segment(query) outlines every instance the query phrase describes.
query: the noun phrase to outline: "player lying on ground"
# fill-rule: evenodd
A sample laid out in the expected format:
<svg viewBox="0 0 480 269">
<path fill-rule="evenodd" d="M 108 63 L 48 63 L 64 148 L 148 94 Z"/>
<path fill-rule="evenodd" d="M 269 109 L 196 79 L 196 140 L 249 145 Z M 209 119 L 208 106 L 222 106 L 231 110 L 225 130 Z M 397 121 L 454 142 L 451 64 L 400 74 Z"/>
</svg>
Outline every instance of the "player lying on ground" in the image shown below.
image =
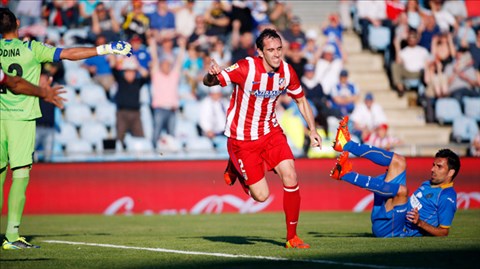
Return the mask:
<svg viewBox="0 0 480 269">
<path fill-rule="evenodd" d="M 374 205 L 371 213 L 372 229 L 373 234 L 378 237 L 405 237 L 429 235 L 436 236 L 447 236 L 456 211 L 457 196 L 453 186 L 453 181 L 460 169 L 460 159 L 455 153 L 448 149 L 441 149 L 436 153 L 431 170 L 431 178 L 423 183 L 409 198 L 406 183 L 406 162 L 404 157 L 389 151 L 371 146 L 350 141 L 350 134 L 348 130 L 348 115 L 340 122 L 333 148 L 341 153 L 335 166 L 331 172 L 330 176 L 335 179 L 345 181 L 374 193 Z M 348 158 L 350 152 L 357 156 L 366 158 L 379 165 L 388 167 L 387 172 L 377 177 L 362 175 L 352 171 L 352 164 Z"/>
<path fill-rule="evenodd" d="M 50 77 L 47 85 L 42 85 L 41 87 L 34 85 L 20 77 L 16 76 L 10 76 L 6 74 L 0 68 L 0 85 L 5 85 L 9 89 L 15 94 L 21 94 L 39 97 L 43 99 L 44 101 L 49 102 L 61 109 L 64 107 L 64 103 L 66 100 L 59 95 L 67 91 L 62 90 L 63 86 L 59 85 L 52 87 L 50 86 L 52 82 L 53 77 Z"/>
<path fill-rule="evenodd" d="M 6 180 L 7 166 L 12 170 L 12 183 L 8 197 L 8 209 L 5 239 L 2 245 L 2 249 L 11 249 L 34 248 L 38 247 L 29 243 L 18 234 L 26 198 L 26 191 L 30 178 L 30 171 L 33 161 L 35 134 L 35 119 L 40 118 L 41 114 L 38 97 L 20 94 L 16 94 L 7 87 L 1 87 L 0 93 L 0 212 L 3 205 L 3 186 Z M 114 54 L 131 56 L 131 44 L 123 41 L 119 41 L 92 47 L 62 48 L 53 47 L 34 40 L 24 41 L 20 40 L 18 30 L 20 26 L 20 22 L 8 8 L 0 8 L 0 34 L 2 38 L 0 42 L 0 57 L 1 67 L 5 73 L 11 76 L 19 76 L 35 85 L 39 83 L 42 63 L 64 60 L 81 60 L 99 55 Z"/>
</svg>

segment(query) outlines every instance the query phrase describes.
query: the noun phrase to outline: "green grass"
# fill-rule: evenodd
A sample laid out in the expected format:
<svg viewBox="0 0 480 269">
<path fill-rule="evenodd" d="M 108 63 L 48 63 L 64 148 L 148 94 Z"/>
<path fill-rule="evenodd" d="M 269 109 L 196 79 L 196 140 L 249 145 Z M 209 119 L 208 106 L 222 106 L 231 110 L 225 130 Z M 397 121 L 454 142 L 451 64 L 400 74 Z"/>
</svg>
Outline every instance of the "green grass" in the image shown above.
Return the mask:
<svg viewBox="0 0 480 269">
<path fill-rule="evenodd" d="M 375 265 L 391 267 L 440 268 L 477 268 L 480 261 L 480 210 L 458 211 L 450 235 L 445 238 L 435 238 L 431 237 L 382 239 L 371 237 L 369 213 L 321 212 L 302 212 L 298 234 L 313 247 L 307 250 L 284 249 L 284 213 L 241 214 L 165 216 L 58 216 L 24 216 L 21 232 L 32 242 L 41 246 L 41 248 L 16 251 L 0 251 L 0 268 L 190 268 L 364 268 L 371 268 Z M 284 258 L 289 261 L 268 260 L 251 257 L 222 257 L 149 251 L 145 249 L 121 249 L 109 247 L 47 243 L 46 240 L 56 240 L 125 246 L 143 248 L 159 248 L 191 252 L 216 253 Z M 1 230 L 5 230 L 5 216 L 2 216 Z"/>
</svg>

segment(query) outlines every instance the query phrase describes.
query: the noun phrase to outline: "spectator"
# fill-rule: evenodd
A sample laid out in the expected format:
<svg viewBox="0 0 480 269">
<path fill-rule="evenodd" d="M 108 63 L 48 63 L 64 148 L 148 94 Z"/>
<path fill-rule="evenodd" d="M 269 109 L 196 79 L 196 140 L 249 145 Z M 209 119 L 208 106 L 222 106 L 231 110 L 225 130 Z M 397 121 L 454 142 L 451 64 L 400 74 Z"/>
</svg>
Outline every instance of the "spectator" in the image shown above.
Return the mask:
<svg viewBox="0 0 480 269">
<path fill-rule="evenodd" d="M 17 5 L 15 14 L 20 21 L 22 25 L 22 27 L 25 26 L 35 25 L 36 24 L 41 23 L 42 1 L 37 1 L 19 0 Z"/>
<path fill-rule="evenodd" d="M 213 48 L 211 52 L 210 53 L 210 57 L 215 60 L 218 64 L 219 66 L 223 67 L 230 66 L 232 62 L 232 54 L 230 50 L 225 47 L 225 45 L 224 40 L 220 39 L 217 39 L 215 43 L 213 44 Z"/>
<path fill-rule="evenodd" d="M 290 26 L 285 30 L 282 33 L 283 38 L 287 41 L 287 45 L 288 44 L 295 42 L 300 44 L 302 48 L 306 43 L 306 38 L 305 34 L 302 29 L 300 17 L 296 16 L 295 16 L 291 19 L 290 24 Z"/>
<path fill-rule="evenodd" d="M 239 60 L 249 56 L 254 56 L 256 53 L 253 34 L 250 32 L 240 33 L 241 21 L 235 20 L 232 24 L 231 46 L 232 50 L 232 62 L 236 62 Z"/>
<path fill-rule="evenodd" d="M 107 42 L 110 42 L 119 39 L 120 29 L 120 25 L 116 20 L 114 15 L 112 9 L 107 9 L 104 3 L 100 2 L 97 5 L 92 15 L 92 32 L 96 35 L 102 34 L 106 38 Z"/>
<path fill-rule="evenodd" d="M 474 27 L 473 18 L 466 18 L 466 19 L 462 21 L 457 32 L 455 37 L 456 41 L 456 44 L 462 47 L 468 47 L 472 44 L 475 44 L 476 40 L 476 35 Z"/>
<path fill-rule="evenodd" d="M 448 32 L 439 35 L 435 35 L 432 40 L 431 55 L 436 59 L 440 60 L 443 66 L 451 62 L 455 56 L 456 50 L 453 40 L 452 34 Z"/>
<path fill-rule="evenodd" d="M 207 33 L 206 31 L 207 36 L 217 36 L 225 40 L 227 36 L 230 23 L 230 19 L 227 12 L 231 9 L 230 4 L 225 1 L 215 0 L 214 2 L 213 0 L 209 9 L 205 14 L 204 20 L 207 25 Z"/>
<path fill-rule="evenodd" d="M 470 156 L 476 157 L 480 157 L 480 132 L 472 139 L 470 149 Z"/>
<path fill-rule="evenodd" d="M 175 14 L 175 24 L 176 30 L 175 28 L 176 33 L 180 35 L 185 37 L 189 37 L 194 31 L 195 27 L 195 18 L 196 16 L 194 10 L 195 0 L 187 0 L 182 8 L 178 10 Z"/>
<path fill-rule="evenodd" d="M 423 15 L 424 15 L 420 8 L 420 5 L 418 0 L 408 0 L 406 4 L 406 9 L 407 21 L 410 28 L 417 30 L 423 23 Z"/>
<path fill-rule="evenodd" d="M 312 64 L 306 64 L 304 68 L 304 74 L 301 78 L 301 84 L 307 98 L 313 105 L 317 111 L 317 115 L 315 118 L 315 123 L 322 127 L 328 138 L 328 124 L 327 117 L 332 116 L 339 118 L 341 117 L 340 112 L 336 113 L 335 111 L 331 109 L 331 105 L 329 102 L 329 97 L 324 92 L 322 86 L 316 78 L 315 80 L 315 66 Z"/>
<path fill-rule="evenodd" d="M 351 14 L 352 6 L 353 1 L 347 0 L 340 0 L 339 7 L 339 11 L 340 21 L 344 28 L 349 30 L 353 28 L 353 22 Z"/>
<path fill-rule="evenodd" d="M 268 8 L 267 12 L 269 15 L 269 19 L 270 21 L 275 27 L 278 31 L 282 32 L 286 30 L 288 26 L 288 24 L 292 17 L 293 17 L 292 12 L 291 4 L 289 2 L 280 0 L 271 0 L 273 1 L 268 1 Z"/>
<path fill-rule="evenodd" d="M 418 45 L 418 36 L 415 31 L 411 31 L 408 36 L 407 40 L 408 46 L 400 50 L 399 44 L 396 44 L 396 59 L 394 63 L 392 63 L 392 77 L 394 85 L 396 88 L 399 97 L 403 96 L 405 92 L 405 88 L 404 79 L 421 79 L 421 73 L 423 69 L 424 71 L 426 61 L 428 60 L 430 54 L 426 49 Z"/>
<path fill-rule="evenodd" d="M 107 55 L 100 55 L 89 58 L 84 61 L 83 66 L 86 67 L 89 72 L 92 76 L 94 81 L 102 86 L 110 98 L 113 97 L 111 92 L 112 87 L 116 83 L 112 73 L 112 68 L 115 63 L 115 56 L 110 54 Z M 96 39 L 95 44 L 98 46 L 107 42 L 104 36 L 99 35 Z"/>
<path fill-rule="evenodd" d="M 153 143 L 156 144 L 160 137 L 161 133 L 165 130 L 168 135 L 174 136 L 175 124 L 175 114 L 179 107 L 179 86 L 181 75 L 181 69 L 184 57 L 186 42 L 184 38 L 178 38 L 179 48 L 179 53 L 174 61 L 170 58 L 165 57 L 159 58 L 157 51 L 157 45 L 154 37 L 150 37 L 148 41 L 152 60 L 150 71 L 152 96 L 152 105 L 154 121 Z"/>
<path fill-rule="evenodd" d="M 209 41 L 211 38 L 206 35 L 207 29 L 207 27 L 204 21 L 204 16 L 202 15 L 197 15 L 195 18 L 195 28 L 193 32 L 188 38 L 188 43 L 194 43 L 194 45 L 199 47 L 203 50 L 209 50 L 210 46 L 210 42 Z"/>
<path fill-rule="evenodd" d="M 225 147 L 225 145 L 218 145 L 216 142 L 223 139 L 218 139 L 219 137 L 223 138 L 225 137 L 223 133 L 225 129 L 226 117 L 226 112 L 228 108 L 229 104 L 228 100 L 224 99 L 222 93 L 222 87 L 218 86 L 209 87 L 209 94 L 200 102 L 199 111 L 199 126 L 203 135 L 207 137 L 212 140 L 212 142 L 216 148 L 221 147 Z M 226 139 L 222 141 L 224 142 L 226 143 Z"/>
<path fill-rule="evenodd" d="M 113 71 L 113 74 L 118 85 L 118 91 L 115 97 L 115 102 L 117 106 L 116 119 L 116 128 L 117 140 L 121 142 L 125 148 L 124 138 L 126 133 L 130 132 L 132 136 L 139 137 L 143 137 L 144 135 L 140 113 L 140 91 L 143 85 L 149 82 L 148 75 L 149 75 L 148 70 L 142 67 L 135 58 L 130 58 L 124 60 L 121 64 L 117 63 L 116 67 Z M 139 72 L 140 76 L 137 76 L 137 71 Z"/>
<path fill-rule="evenodd" d="M 232 7 L 231 20 L 232 22 L 236 20 L 241 21 L 242 23 L 240 29 L 239 28 L 240 33 L 250 32 L 254 32 L 255 31 L 255 27 L 256 25 L 252 10 L 251 9 L 249 4 L 245 1 L 232 1 Z"/>
<path fill-rule="evenodd" d="M 190 87 L 190 92 L 192 96 L 197 96 L 197 87 L 198 83 L 203 81 L 203 76 L 204 74 L 200 72 L 203 71 L 203 60 L 200 55 L 199 47 L 195 46 L 192 42 L 188 46 L 186 59 L 184 60 L 182 68 L 182 73 Z"/>
<path fill-rule="evenodd" d="M 475 43 L 471 44 L 469 44 L 468 49 L 469 47 L 469 51 L 472 56 L 474 64 L 474 68 L 477 70 L 480 70 L 480 29 L 479 27 L 476 31 L 476 39 Z"/>
<path fill-rule="evenodd" d="M 330 40 L 341 43 L 343 39 L 343 33 L 344 29 L 340 22 L 340 19 L 338 14 L 337 13 L 333 13 L 328 16 L 328 21 L 324 22 L 322 26 L 322 33 Z"/>
<path fill-rule="evenodd" d="M 429 0 L 428 3 L 429 6 L 431 11 L 435 18 L 437 24 L 440 28 L 441 32 L 451 32 L 453 33 L 457 31 L 458 27 L 457 21 L 456 20 L 454 16 L 447 11 L 443 9 L 442 10 L 443 4 L 443 0 Z"/>
<path fill-rule="evenodd" d="M 55 127 L 55 112 L 56 108 L 54 104 L 47 102 L 42 99 L 39 100 L 40 105 L 40 109 L 42 114 L 42 118 L 37 118 L 36 123 L 35 146 L 35 151 L 39 150 L 43 150 L 43 154 L 41 157 L 37 155 L 36 156 L 37 161 L 51 162 L 54 148 L 54 138 L 56 130 Z M 42 68 L 39 84 L 42 87 L 46 86 L 48 82 L 50 75 L 47 70 Z"/>
<path fill-rule="evenodd" d="M 316 60 L 319 56 L 320 51 L 319 47 L 317 43 L 318 36 L 316 31 L 312 29 L 311 29 L 306 32 L 306 35 L 307 41 L 303 49 L 303 53 L 304 57 L 312 64 L 315 64 Z"/>
<path fill-rule="evenodd" d="M 376 126 L 387 123 L 387 118 L 385 113 L 381 105 L 374 101 L 374 97 L 372 93 L 368 92 L 365 96 L 364 101 L 356 104 L 350 118 L 353 124 L 352 133 L 358 137 L 361 141 L 365 141 L 365 140 L 370 134 L 374 132 Z"/>
<path fill-rule="evenodd" d="M 354 109 L 359 96 L 359 91 L 355 84 L 349 82 L 348 77 L 348 70 L 341 70 L 339 77 L 339 81 L 332 89 L 330 95 L 331 96 L 332 108 L 340 110 L 342 116 L 346 116 L 350 114 Z"/>
<path fill-rule="evenodd" d="M 294 42 L 290 44 L 289 49 L 285 58 L 286 62 L 290 64 L 293 68 L 299 77 L 302 77 L 304 73 L 304 67 L 308 60 L 304 57 L 300 43 Z"/>
<path fill-rule="evenodd" d="M 78 0 L 80 19 L 80 23 L 85 26 L 91 26 L 92 22 L 92 16 L 96 7 L 102 1 L 98 0 Z"/>
<path fill-rule="evenodd" d="M 447 12 L 452 15 L 456 18 L 462 20 L 468 17 L 465 2 L 464 0 L 444 0 L 442 8 L 442 10 Z"/>
<path fill-rule="evenodd" d="M 54 1 L 50 3 L 43 7 L 43 16 L 47 21 L 49 26 L 53 26 L 59 28 L 63 28 L 62 30 L 77 28 L 80 23 L 80 15 L 79 6 L 76 2 L 70 1 Z"/>
<path fill-rule="evenodd" d="M 145 45 L 143 42 L 142 38 L 138 35 L 133 35 L 131 39 L 130 38 L 130 43 L 132 47 L 132 53 L 134 57 L 135 57 L 139 64 L 142 68 L 149 69 L 151 58 L 150 52 L 147 50 Z"/>
<path fill-rule="evenodd" d="M 330 95 L 331 89 L 335 86 L 338 81 L 339 75 L 341 70 L 343 66 L 342 60 L 334 57 L 335 52 L 335 48 L 332 44 L 328 44 L 323 48 L 321 58 L 316 62 L 315 67 L 315 77 L 321 84 L 324 90 L 325 94 Z"/>
<path fill-rule="evenodd" d="M 150 28 L 153 32 L 156 42 L 160 43 L 164 40 L 169 40 L 175 37 L 175 15 L 168 9 L 167 0 L 158 0 L 157 7 L 156 11 L 151 14 L 149 14 Z"/>
<path fill-rule="evenodd" d="M 441 33 L 440 29 L 436 23 L 434 16 L 430 14 L 424 14 L 423 19 L 424 23 L 419 28 L 419 32 L 421 32 L 420 36 L 419 45 L 425 48 L 429 51 L 431 52 L 433 45 L 434 47 L 434 42 L 432 42 L 435 36 L 437 36 L 441 34 Z M 408 38 L 408 33 L 407 36 Z"/>
<path fill-rule="evenodd" d="M 365 144 L 367 144 L 375 147 L 384 149 L 390 151 L 394 149 L 397 146 L 402 144 L 401 140 L 396 137 L 393 136 L 388 134 L 388 125 L 386 124 L 381 124 L 375 128 L 375 132 L 370 134 L 365 140 Z"/>
<path fill-rule="evenodd" d="M 433 61 L 429 61 L 425 70 L 424 75 L 424 81 L 426 85 L 426 89 L 424 99 L 424 104 L 423 104 L 425 111 L 426 121 L 430 123 L 435 122 L 435 114 L 434 107 L 437 99 L 449 96 L 448 81 L 447 77 L 444 71 L 444 66 L 440 60 L 441 59 L 434 59 Z"/>
<path fill-rule="evenodd" d="M 363 1 L 357 1 L 357 10 L 360 24 L 361 28 L 361 39 L 362 49 L 369 49 L 368 37 L 369 33 L 369 26 L 371 25 L 374 27 L 385 26 L 391 29 L 392 22 L 387 18 L 386 11 L 386 6 L 385 1 L 369 0 L 365 0 Z"/>
<path fill-rule="evenodd" d="M 464 48 L 460 48 L 453 62 L 449 64 L 445 67 L 445 73 L 448 79 L 448 85 L 450 96 L 458 100 L 461 105 L 462 103 L 462 98 L 466 96 L 472 97 L 476 97 L 480 96 L 480 95 L 475 89 L 475 87 L 480 85 L 477 78 L 477 72 L 473 66 L 473 61 L 471 56 L 469 52 Z"/>
<path fill-rule="evenodd" d="M 146 34 L 149 28 L 150 21 L 147 15 L 143 12 L 142 8 L 142 4 L 141 0 L 132 0 L 132 10 L 126 14 L 125 19 L 122 25 L 122 28 L 127 38 L 132 38 L 135 34 L 141 37 L 144 44 L 147 42 L 146 38 Z"/>
</svg>

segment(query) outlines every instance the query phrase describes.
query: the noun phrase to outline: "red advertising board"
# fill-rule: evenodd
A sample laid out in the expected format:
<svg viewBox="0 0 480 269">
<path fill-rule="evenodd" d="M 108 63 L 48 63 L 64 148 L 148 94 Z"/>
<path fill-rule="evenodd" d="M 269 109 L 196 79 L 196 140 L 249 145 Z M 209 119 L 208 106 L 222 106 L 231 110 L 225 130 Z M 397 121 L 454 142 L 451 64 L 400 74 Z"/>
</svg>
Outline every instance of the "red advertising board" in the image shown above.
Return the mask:
<svg viewBox="0 0 480 269">
<path fill-rule="evenodd" d="M 35 164 L 31 172 L 31 179 L 27 191 L 26 214 L 190 214 L 230 212 L 249 213 L 264 211 L 282 211 L 283 188 L 279 177 L 271 172 L 267 173 L 271 195 L 265 203 L 256 203 L 245 195 L 239 185 L 227 186 L 223 181 L 223 172 L 227 161 L 159 161 L 155 162 L 78 163 L 56 164 Z M 300 159 L 295 162 L 301 190 L 302 210 L 313 211 L 359 211 L 371 209 L 372 196 L 369 192 L 343 182 L 330 179 L 328 175 L 335 162 L 333 159 Z M 480 208 L 480 158 L 463 158 L 461 172 L 455 180 L 455 188 L 458 194 L 459 208 Z M 420 185 L 422 181 L 429 179 L 432 158 L 409 158 L 407 174 L 408 186 L 412 190 Z M 385 170 L 366 159 L 353 159 L 354 169 L 362 174 L 373 175 L 382 174 Z M 9 173 L 5 187 L 4 206 L 11 181 Z"/>
</svg>

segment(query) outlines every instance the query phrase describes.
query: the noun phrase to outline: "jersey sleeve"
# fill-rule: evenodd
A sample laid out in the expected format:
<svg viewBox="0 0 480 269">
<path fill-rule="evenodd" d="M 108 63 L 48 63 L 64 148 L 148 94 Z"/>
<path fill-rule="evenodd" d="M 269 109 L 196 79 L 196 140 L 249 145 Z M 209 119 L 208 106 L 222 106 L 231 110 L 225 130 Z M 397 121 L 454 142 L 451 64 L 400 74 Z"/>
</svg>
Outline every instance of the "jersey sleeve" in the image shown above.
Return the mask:
<svg viewBox="0 0 480 269">
<path fill-rule="evenodd" d="M 60 60 L 60 54 L 62 50 L 61 48 L 57 48 L 37 41 L 31 41 L 29 45 L 29 46 L 34 53 L 36 59 L 39 63 L 52 62 L 56 62 Z"/>
<path fill-rule="evenodd" d="M 439 227 L 445 228 L 449 228 L 451 226 L 457 206 L 456 205 L 456 199 L 457 201 L 456 193 L 450 189 L 447 189 L 442 192 L 439 198 L 438 213 L 439 223 Z"/>
<path fill-rule="evenodd" d="M 303 97 L 305 95 L 299 79 L 295 71 L 291 65 L 287 65 L 288 71 L 290 75 L 290 80 L 288 85 L 287 86 L 287 94 L 294 99 L 298 99 Z"/>
<path fill-rule="evenodd" d="M 236 84 L 240 84 L 245 81 L 246 77 L 246 75 L 248 72 L 248 63 L 246 59 L 241 59 L 243 60 L 240 60 L 236 63 L 228 67 L 221 71 L 221 73 L 217 75 L 217 79 L 218 78 L 220 82 L 220 86 L 224 87 L 232 84 L 232 83 Z"/>
</svg>

